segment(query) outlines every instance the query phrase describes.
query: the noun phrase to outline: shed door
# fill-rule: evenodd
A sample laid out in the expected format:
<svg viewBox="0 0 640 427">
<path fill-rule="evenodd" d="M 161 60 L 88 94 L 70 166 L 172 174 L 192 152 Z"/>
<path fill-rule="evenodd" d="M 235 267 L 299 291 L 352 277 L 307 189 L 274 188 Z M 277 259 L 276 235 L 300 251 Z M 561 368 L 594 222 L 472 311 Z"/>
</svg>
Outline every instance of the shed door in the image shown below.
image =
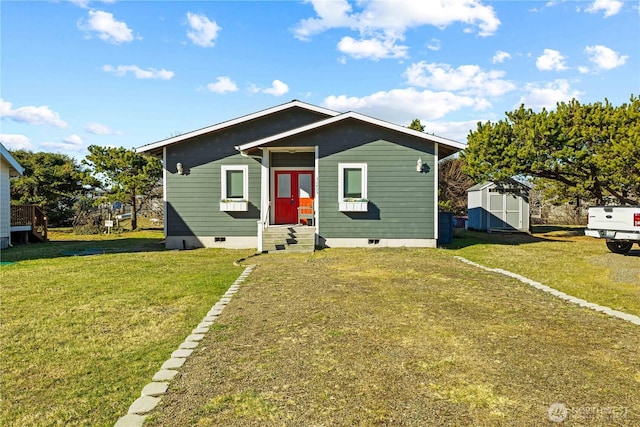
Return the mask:
<svg viewBox="0 0 640 427">
<path fill-rule="evenodd" d="M 517 195 L 495 192 L 489 191 L 489 229 L 522 229 L 522 221 L 520 201 Z"/>
</svg>

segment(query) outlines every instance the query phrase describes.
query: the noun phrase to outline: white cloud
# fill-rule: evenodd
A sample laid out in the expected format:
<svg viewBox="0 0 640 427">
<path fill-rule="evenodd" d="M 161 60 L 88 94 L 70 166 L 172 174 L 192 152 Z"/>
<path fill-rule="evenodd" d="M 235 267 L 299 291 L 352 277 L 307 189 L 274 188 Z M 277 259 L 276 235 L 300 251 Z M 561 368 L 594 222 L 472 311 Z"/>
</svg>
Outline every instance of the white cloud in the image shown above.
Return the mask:
<svg viewBox="0 0 640 427">
<path fill-rule="evenodd" d="M 496 52 L 492 59 L 492 63 L 496 64 L 497 63 L 502 63 L 507 59 L 511 59 L 511 55 L 507 52 L 503 51 L 498 50 L 500 51 L 496 51 Z"/>
<path fill-rule="evenodd" d="M 447 64 L 427 63 L 423 61 L 409 65 L 405 74 L 410 85 L 446 91 L 458 92 L 462 95 L 489 96 L 500 96 L 516 88 L 512 82 L 503 79 L 505 72 L 494 70 L 484 71 L 477 65 L 463 65 L 455 69 Z"/>
<path fill-rule="evenodd" d="M 441 40 L 437 39 L 438 38 L 434 38 L 425 46 L 430 50 L 435 51 L 439 51 L 441 48 Z"/>
<path fill-rule="evenodd" d="M 338 50 L 354 58 L 359 59 L 367 58 L 377 60 L 387 58 L 407 58 L 408 46 L 396 45 L 395 39 L 370 39 L 356 40 L 348 36 L 341 39 L 337 46 Z"/>
<path fill-rule="evenodd" d="M 543 54 L 537 58 L 536 63 L 537 68 L 541 71 L 562 71 L 567 69 L 567 66 L 565 64 L 565 59 L 563 55 L 561 55 L 559 51 L 551 49 L 544 49 Z"/>
<path fill-rule="evenodd" d="M 195 44 L 202 47 L 212 47 L 215 45 L 215 41 L 221 28 L 216 22 L 208 19 L 205 15 L 188 12 L 187 15 L 187 19 L 190 29 L 187 34 L 188 38 Z"/>
<path fill-rule="evenodd" d="M 424 121 L 420 122 L 425 126 L 425 132 L 448 138 L 460 142 L 466 143 L 470 130 L 477 130 L 477 123 L 484 120 L 471 120 L 467 121 L 453 122 L 429 121 Z"/>
<path fill-rule="evenodd" d="M 89 4 L 90 0 L 69 0 L 71 3 L 79 7 L 83 8 L 87 8 Z"/>
<path fill-rule="evenodd" d="M 95 122 L 91 122 L 86 125 L 85 130 L 90 133 L 96 135 L 104 135 L 117 134 L 120 132 L 116 132 L 106 125 Z"/>
<path fill-rule="evenodd" d="M 207 89 L 212 92 L 221 94 L 229 92 L 237 92 L 238 88 L 235 82 L 233 82 L 229 77 L 223 76 L 219 76 L 221 77 L 217 77 L 216 82 L 207 84 Z"/>
<path fill-rule="evenodd" d="M 252 93 L 257 93 L 268 94 L 276 96 L 280 96 L 286 94 L 289 90 L 288 85 L 283 82 L 279 80 L 273 80 L 271 88 L 262 88 L 252 84 L 249 87 L 249 91 Z"/>
<path fill-rule="evenodd" d="M 84 150 L 84 146 L 71 143 L 59 142 L 45 142 L 39 145 L 48 148 L 46 149 L 56 150 L 60 152 L 65 152 L 69 151 L 76 152 L 80 152 Z"/>
<path fill-rule="evenodd" d="M 163 69 L 159 70 L 152 68 L 145 70 L 135 65 L 120 65 L 116 67 L 109 65 L 103 65 L 103 71 L 111 73 L 121 77 L 130 72 L 134 74 L 137 79 L 154 79 L 169 80 L 174 76 L 174 72 Z"/>
<path fill-rule="evenodd" d="M 608 70 L 613 69 L 625 64 L 627 59 L 630 58 L 626 55 L 623 55 L 605 46 L 599 45 L 587 46 L 584 51 L 589 55 L 589 60 L 596 65 L 599 69 Z"/>
<path fill-rule="evenodd" d="M 343 27 L 352 28 L 357 26 L 357 19 L 349 15 L 352 9 L 351 6 L 347 0 L 335 0 L 331 1 L 313 0 L 308 0 L 313 6 L 318 18 L 310 18 L 302 20 L 294 30 L 294 35 L 301 40 L 309 40 L 313 35 L 318 34 L 332 28 L 336 28 Z"/>
<path fill-rule="evenodd" d="M 63 138 L 63 142 L 67 144 L 78 146 L 83 144 L 83 142 L 80 136 L 76 134 L 73 134 Z"/>
<path fill-rule="evenodd" d="M 5 117 L 17 122 L 35 125 L 49 125 L 61 128 L 67 127 L 69 125 L 60 118 L 59 114 L 53 111 L 47 106 L 42 106 L 38 107 L 32 106 L 27 106 L 14 109 L 11 103 L 0 98 L 0 117 L 5 119 Z"/>
<path fill-rule="evenodd" d="M 579 73 L 581 74 L 585 74 L 589 73 L 590 69 L 587 67 L 583 66 L 579 66 L 578 69 Z"/>
<path fill-rule="evenodd" d="M 88 21 L 85 23 L 79 21 L 78 28 L 84 31 L 97 33 L 99 38 L 104 41 L 115 44 L 120 44 L 126 42 L 131 42 L 134 38 L 131 30 L 125 22 L 116 20 L 111 13 L 97 10 L 90 10 L 88 13 Z"/>
<path fill-rule="evenodd" d="M 322 104 L 326 107 L 338 111 L 356 111 L 396 123 L 403 123 L 409 118 L 419 117 L 428 120 L 432 120 L 440 118 L 451 112 L 464 108 L 485 109 L 490 105 L 483 99 L 457 95 L 450 92 L 434 92 L 429 90 L 419 91 L 413 88 L 405 89 L 395 89 L 388 91 L 382 91 L 362 97 L 348 97 L 344 95 L 326 97 Z"/>
<path fill-rule="evenodd" d="M 334 28 L 343 28 L 356 31 L 360 34 L 360 42 L 351 37 L 344 37 L 341 41 L 341 51 L 357 58 L 367 58 L 372 59 L 406 57 L 408 47 L 395 44 L 397 40 L 404 40 L 404 34 L 407 29 L 428 25 L 444 28 L 453 23 L 460 22 L 467 25 L 465 32 L 473 31 L 471 28 L 478 27 L 480 36 L 488 36 L 495 33 L 500 24 L 493 8 L 484 4 L 479 0 L 452 0 L 444 2 L 437 0 L 410 0 L 355 2 L 354 4 L 362 9 L 355 12 L 350 2 L 346 0 L 308 0 L 313 6 L 317 17 L 301 20 L 293 30 L 295 37 L 301 40 L 309 40 L 312 36 Z"/>
<path fill-rule="evenodd" d="M 592 5 L 585 10 L 586 12 L 591 13 L 596 13 L 602 10 L 605 18 L 618 14 L 623 5 L 622 1 L 616 0 L 595 0 Z"/>
<path fill-rule="evenodd" d="M 29 138 L 23 135 L 17 134 L 0 134 L 0 142 L 4 145 L 9 149 L 14 150 L 30 150 L 34 148 L 30 142 Z"/>
<path fill-rule="evenodd" d="M 89 4 L 91 0 L 69 0 L 71 3 L 77 6 L 85 9 L 88 8 Z M 115 3 L 115 0 L 101 0 L 102 3 L 106 3 L 110 4 Z"/>
<path fill-rule="evenodd" d="M 45 142 L 40 145 L 49 149 L 53 149 L 61 151 L 81 152 L 85 148 L 81 137 L 76 134 L 72 134 L 62 139 L 62 142 Z"/>
<path fill-rule="evenodd" d="M 444 2 L 437 0 L 397 0 L 392 2 L 384 1 L 357 2 L 364 7 L 360 13 L 352 13 L 352 5 L 346 0 L 310 0 L 318 17 L 302 20 L 294 30 L 295 36 L 303 40 L 332 28 L 349 28 L 356 29 L 363 33 L 371 33 L 377 31 L 401 33 L 409 28 L 430 25 L 443 28 L 458 21 L 470 25 L 477 25 L 480 29 L 480 35 L 485 36 L 494 34 L 500 23 L 492 7 L 484 5 L 480 0 L 452 0 Z"/>
<path fill-rule="evenodd" d="M 572 90 L 568 81 L 563 79 L 559 79 L 552 82 L 548 82 L 543 85 L 535 83 L 528 83 L 525 87 L 527 94 L 520 98 L 519 104 L 513 107 L 518 108 L 520 104 L 524 104 L 526 108 L 531 108 L 535 110 L 540 110 L 545 107 L 548 110 L 555 108 L 556 104 L 560 102 L 567 102 L 574 98 L 578 100 L 582 93 L 576 90 Z"/>
<path fill-rule="evenodd" d="M 272 86 L 273 87 L 262 90 L 262 92 L 266 94 L 270 94 L 276 96 L 281 96 L 285 94 L 289 91 L 289 89 L 288 85 L 283 82 L 279 80 L 275 80 L 272 82 Z"/>
</svg>

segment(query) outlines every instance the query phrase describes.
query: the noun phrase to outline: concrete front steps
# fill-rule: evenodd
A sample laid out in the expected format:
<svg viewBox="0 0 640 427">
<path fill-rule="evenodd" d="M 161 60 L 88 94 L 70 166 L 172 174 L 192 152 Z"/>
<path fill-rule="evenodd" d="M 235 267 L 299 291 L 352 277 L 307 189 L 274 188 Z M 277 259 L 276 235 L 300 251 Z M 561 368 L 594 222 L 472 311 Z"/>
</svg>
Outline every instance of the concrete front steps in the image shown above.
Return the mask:
<svg viewBox="0 0 640 427">
<path fill-rule="evenodd" d="M 313 252 L 315 249 L 315 227 L 303 225 L 288 225 L 284 226 L 271 226 L 263 230 L 263 251 L 271 253 L 278 252 Z"/>
</svg>

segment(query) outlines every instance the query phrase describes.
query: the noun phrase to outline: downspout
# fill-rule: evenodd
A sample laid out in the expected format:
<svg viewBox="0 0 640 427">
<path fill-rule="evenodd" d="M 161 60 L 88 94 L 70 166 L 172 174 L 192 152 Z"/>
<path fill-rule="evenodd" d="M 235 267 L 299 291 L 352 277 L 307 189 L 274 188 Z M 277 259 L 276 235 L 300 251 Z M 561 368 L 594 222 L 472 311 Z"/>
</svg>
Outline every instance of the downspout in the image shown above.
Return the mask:
<svg viewBox="0 0 640 427">
<path fill-rule="evenodd" d="M 436 244 L 436 248 L 438 246 L 439 230 L 439 194 L 438 196 L 439 188 L 439 183 L 438 179 L 439 171 L 438 163 L 439 159 L 439 155 L 438 150 L 440 144 L 434 143 L 434 169 L 435 173 L 434 178 L 434 196 L 435 204 L 434 211 L 435 209 L 434 222 L 434 236 Z"/>
<path fill-rule="evenodd" d="M 168 213 L 167 206 L 168 208 L 167 196 L 167 147 L 164 145 L 162 154 L 163 172 L 163 178 L 162 176 L 163 184 L 163 232 L 166 240 L 168 236 L 167 232 L 168 230 Z"/>
</svg>

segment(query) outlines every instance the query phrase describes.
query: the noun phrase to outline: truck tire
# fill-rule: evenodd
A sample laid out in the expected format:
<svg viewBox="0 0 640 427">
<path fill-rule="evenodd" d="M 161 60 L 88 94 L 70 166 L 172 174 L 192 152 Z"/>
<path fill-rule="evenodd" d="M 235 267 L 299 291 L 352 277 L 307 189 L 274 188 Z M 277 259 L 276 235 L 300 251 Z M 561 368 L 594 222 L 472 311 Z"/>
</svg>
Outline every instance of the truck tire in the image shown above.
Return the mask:
<svg viewBox="0 0 640 427">
<path fill-rule="evenodd" d="M 614 253 L 619 254 L 624 254 L 628 253 L 631 249 L 633 244 L 632 242 L 616 241 L 607 241 L 606 244 L 609 250 Z"/>
</svg>

